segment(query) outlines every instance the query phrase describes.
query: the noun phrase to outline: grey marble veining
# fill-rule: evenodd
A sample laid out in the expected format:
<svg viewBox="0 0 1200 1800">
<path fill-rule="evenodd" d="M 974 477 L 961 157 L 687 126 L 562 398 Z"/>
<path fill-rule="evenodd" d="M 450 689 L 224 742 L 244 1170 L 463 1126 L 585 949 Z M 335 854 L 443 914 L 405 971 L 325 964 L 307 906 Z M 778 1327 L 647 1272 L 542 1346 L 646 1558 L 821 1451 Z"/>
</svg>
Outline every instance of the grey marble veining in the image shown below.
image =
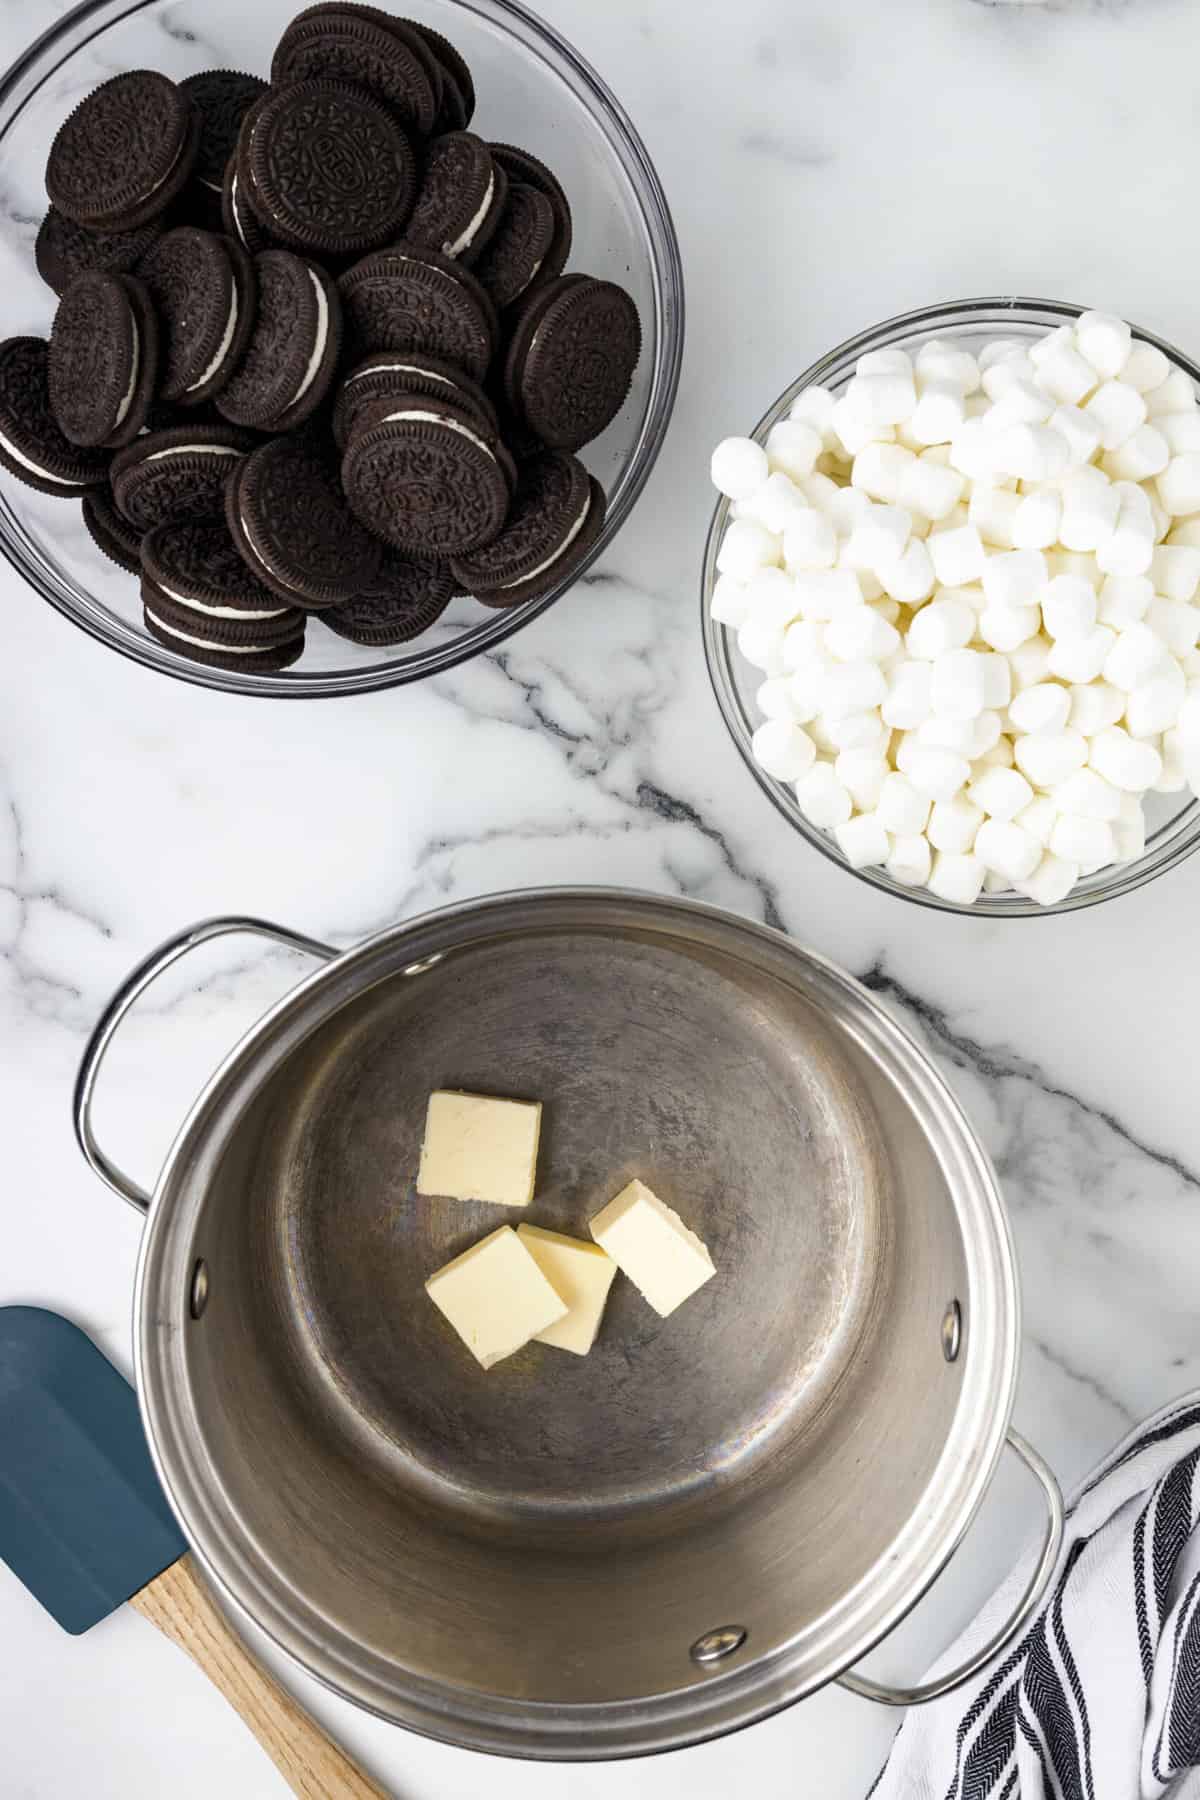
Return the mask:
<svg viewBox="0 0 1200 1800">
<path fill-rule="evenodd" d="M 843 336 L 905 307 L 975 292 L 1034 292 L 1111 307 L 1196 352 L 1200 338 L 1191 190 L 1200 152 L 1190 0 L 929 0 L 749 0 L 737 9 L 654 0 L 543 0 L 544 9 L 607 77 L 643 131 L 677 217 L 689 286 L 689 334 L 675 425 L 646 494 L 600 569 L 557 608 L 493 655 L 425 686 L 346 702 L 261 706 L 176 687 L 106 653 L 0 575 L 0 1111 L 8 1160 L 0 1212 L 0 1300 L 42 1301 L 77 1317 L 125 1367 L 138 1222 L 84 1171 L 69 1135 L 68 1093 L 84 1030 L 126 969 L 164 934 L 212 911 L 255 911 L 341 944 L 443 901 L 534 882 L 614 881 L 710 900 L 781 927 L 858 973 L 925 1043 L 982 1132 L 1002 1174 L 1021 1260 L 1026 1318 L 1018 1423 L 1072 1480 L 1136 1418 L 1200 1379 L 1194 1296 L 1200 1257 L 1200 1112 L 1194 1098 L 1198 861 L 1124 902 L 1065 919 L 1003 924 L 931 916 L 858 885 L 797 841 L 748 779 L 710 696 L 699 643 L 697 577 L 708 516 L 707 453 L 715 438 L 750 424 L 788 380 Z M 69 1644 L 0 1571 L 0 1726 L 8 1798 L 283 1793 L 247 1736 L 189 1667 L 130 1616 Z M 305 1699 L 406 1800 L 552 1800 L 714 1800 L 750 1780 L 767 1800 L 858 1800 L 885 1750 L 895 1721 L 832 1691 L 736 1739 L 649 1763 L 571 1771 L 492 1765 L 364 1719 L 289 1672 Z M 140 1011 L 106 1078 L 101 1123 L 116 1153 L 148 1178 L 203 1075 L 304 964 L 231 941 L 167 980 Z M 1030 1492 L 1006 1471 L 971 1539 L 880 1668 L 909 1675 L 945 1641 L 1033 1523 Z M 162 65 L 176 72 L 238 60 L 238 33 L 191 2 L 164 13 Z M 6 169 L 0 152 L 0 249 L 6 273 L 27 257 L 40 208 L 38 171 Z M 66 6 L 0 0 L 0 53 L 14 54 Z M 108 71 L 98 46 L 86 70 L 55 78 L 62 110 Z"/>
</svg>

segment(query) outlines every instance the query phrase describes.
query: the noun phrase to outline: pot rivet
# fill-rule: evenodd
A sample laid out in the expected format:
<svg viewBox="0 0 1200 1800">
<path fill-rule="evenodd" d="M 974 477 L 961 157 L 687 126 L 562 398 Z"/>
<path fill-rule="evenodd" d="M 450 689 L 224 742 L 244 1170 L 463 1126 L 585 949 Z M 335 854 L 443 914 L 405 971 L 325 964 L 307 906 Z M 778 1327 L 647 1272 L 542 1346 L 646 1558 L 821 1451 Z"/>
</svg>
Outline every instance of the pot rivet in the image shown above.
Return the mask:
<svg viewBox="0 0 1200 1800">
<path fill-rule="evenodd" d="M 724 1659 L 745 1644 L 748 1633 L 745 1627 L 738 1625 L 728 1625 L 713 1630 L 698 1638 L 689 1651 L 690 1657 L 696 1664 L 707 1665 Z"/>
<path fill-rule="evenodd" d="M 962 1318 L 960 1303 L 955 1299 L 950 1302 L 943 1317 L 941 1328 L 941 1340 L 943 1356 L 946 1362 L 952 1363 L 957 1360 L 961 1348 Z"/>
<path fill-rule="evenodd" d="M 406 966 L 401 970 L 401 974 L 406 977 L 419 975 L 434 967 L 443 960 L 444 953 L 438 952 L 416 961 Z"/>
<path fill-rule="evenodd" d="M 209 1297 L 209 1281 L 206 1261 L 201 1258 L 196 1261 L 192 1275 L 189 1300 L 189 1309 L 193 1319 L 199 1319 L 205 1308 Z"/>
</svg>

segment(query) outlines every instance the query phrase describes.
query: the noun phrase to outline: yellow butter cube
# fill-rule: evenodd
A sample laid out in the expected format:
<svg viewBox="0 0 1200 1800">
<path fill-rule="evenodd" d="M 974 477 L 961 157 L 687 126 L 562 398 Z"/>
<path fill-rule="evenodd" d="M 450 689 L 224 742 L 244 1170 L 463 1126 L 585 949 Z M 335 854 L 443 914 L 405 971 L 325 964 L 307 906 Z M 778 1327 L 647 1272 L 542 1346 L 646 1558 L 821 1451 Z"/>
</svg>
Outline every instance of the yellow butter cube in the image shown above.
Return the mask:
<svg viewBox="0 0 1200 1800">
<path fill-rule="evenodd" d="M 533 1197 L 542 1104 L 436 1090 L 430 1097 L 416 1186 L 418 1194 L 525 1207 Z"/>
<path fill-rule="evenodd" d="M 665 1318 L 717 1273 L 707 1248 L 672 1209 L 636 1178 L 590 1221 L 590 1234 L 633 1282 L 651 1306 Z"/>
<path fill-rule="evenodd" d="M 537 1335 L 567 1316 L 568 1308 L 510 1225 L 500 1227 L 437 1271 L 425 1284 L 428 1295 L 485 1370 L 517 1351 Z"/>
<path fill-rule="evenodd" d="M 595 1341 L 617 1265 L 596 1243 L 589 1243 L 537 1226 L 522 1224 L 517 1229 L 518 1237 L 568 1308 L 566 1316 L 537 1333 L 537 1341 L 581 1355 L 587 1355 Z"/>
</svg>

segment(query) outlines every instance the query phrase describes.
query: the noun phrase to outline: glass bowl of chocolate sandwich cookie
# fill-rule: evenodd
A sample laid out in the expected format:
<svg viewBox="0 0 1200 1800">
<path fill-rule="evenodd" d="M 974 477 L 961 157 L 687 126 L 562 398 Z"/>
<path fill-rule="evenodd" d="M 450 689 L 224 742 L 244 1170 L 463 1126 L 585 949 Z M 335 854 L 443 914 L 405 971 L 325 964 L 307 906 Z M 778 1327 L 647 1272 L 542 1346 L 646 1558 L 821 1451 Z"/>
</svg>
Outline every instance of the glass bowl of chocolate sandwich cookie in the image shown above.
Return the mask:
<svg viewBox="0 0 1200 1800">
<path fill-rule="evenodd" d="M 568 591 L 619 531 L 653 467 L 673 406 L 683 347 L 683 288 L 678 245 L 662 189 L 635 128 L 605 84 L 561 37 L 512 0 L 415 0 L 402 14 L 364 4 L 212 1 L 200 35 L 173 28 L 169 0 L 92 0 L 57 22 L 0 81 L 0 156 L 11 199 L 2 236 L 5 300 L 0 319 L 0 552 L 36 593 L 99 641 L 162 673 L 229 692 L 301 698 L 375 690 L 440 672 L 500 643 Z"/>
</svg>

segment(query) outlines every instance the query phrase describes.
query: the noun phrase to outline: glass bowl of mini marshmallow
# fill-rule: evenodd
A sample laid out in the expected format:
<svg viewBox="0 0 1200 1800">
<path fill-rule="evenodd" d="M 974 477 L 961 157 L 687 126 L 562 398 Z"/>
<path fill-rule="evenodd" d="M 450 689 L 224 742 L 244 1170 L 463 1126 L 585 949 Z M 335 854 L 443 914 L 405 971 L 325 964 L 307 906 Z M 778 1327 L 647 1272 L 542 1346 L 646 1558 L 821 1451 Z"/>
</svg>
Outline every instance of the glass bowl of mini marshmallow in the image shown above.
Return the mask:
<svg viewBox="0 0 1200 1800">
<path fill-rule="evenodd" d="M 713 453 L 716 505 L 704 557 L 701 611 L 708 668 L 727 728 L 763 791 L 812 846 L 878 889 L 939 910 L 1023 918 L 1081 908 L 1131 891 L 1185 859 L 1200 838 L 1200 368 L 1169 344 L 1110 315 L 1055 301 L 996 297 L 945 303 L 891 319 L 843 343 L 798 377 L 745 438 L 725 438 Z"/>
</svg>

